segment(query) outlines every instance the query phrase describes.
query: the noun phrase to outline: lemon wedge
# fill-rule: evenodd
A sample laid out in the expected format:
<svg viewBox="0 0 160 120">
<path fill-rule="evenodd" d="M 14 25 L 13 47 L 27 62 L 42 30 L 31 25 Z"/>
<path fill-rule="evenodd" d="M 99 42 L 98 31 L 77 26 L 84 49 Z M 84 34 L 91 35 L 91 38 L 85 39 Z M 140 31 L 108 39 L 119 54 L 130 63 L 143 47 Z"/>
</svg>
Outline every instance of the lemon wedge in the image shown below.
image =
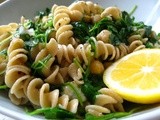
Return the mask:
<svg viewBox="0 0 160 120">
<path fill-rule="evenodd" d="M 104 71 L 103 78 L 105 84 L 116 92 L 123 98 L 129 101 L 137 103 L 148 104 L 153 103 L 160 102 L 160 49 L 144 49 L 129 54 L 120 59 L 114 63 L 108 68 Z"/>
</svg>

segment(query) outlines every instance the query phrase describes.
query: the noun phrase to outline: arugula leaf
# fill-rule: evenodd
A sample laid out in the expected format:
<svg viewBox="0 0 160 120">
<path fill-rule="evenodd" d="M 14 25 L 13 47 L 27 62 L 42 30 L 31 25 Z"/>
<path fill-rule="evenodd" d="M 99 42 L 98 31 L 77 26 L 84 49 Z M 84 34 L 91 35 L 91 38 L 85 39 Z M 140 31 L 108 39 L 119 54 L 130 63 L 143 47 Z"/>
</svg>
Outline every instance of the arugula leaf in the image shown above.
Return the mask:
<svg viewBox="0 0 160 120">
<path fill-rule="evenodd" d="M 41 60 L 37 61 L 38 62 L 33 62 L 31 66 L 31 67 L 34 72 L 32 73 L 36 74 L 36 73 L 40 75 L 41 75 L 41 72 L 44 67 L 46 67 L 46 63 L 48 62 L 50 58 L 52 58 L 51 54 L 48 54 L 46 57 Z"/>
<path fill-rule="evenodd" d="M 0 55 L 5 56 L 7 56 L 7 49 L 2 49 L 4 50 L 0 51 Z"/>
<path fill-rule="evenodd" d="M 97 89 L 95 89 L 93 85 L 88 81 L 87 81 L 83 84 L 85 85 L 82 85 L 81 89 L 84 94 L 88 100 L 89 101 L 92 103 L 94 103 L 96 95 L 98 94 Z"/>
<path fill-rule="evenodd" d="M 110 120 L 114 118 L 115 120 L 115 118 L 119 118 L 133 114 L 130 112 L 114 112 L 116 113 L 111 113 L 101 116 L 95 116 L 88 113 L 85 115 L 85 120 Z"/>
<path fill-rule="evenodd" d="M 91 46 L 91 52 L 93 52 L 95 57 L 97 56 L 96 41 L 97 40 L 93 37 L 90 37 L 87 41 Z"/>
<path fill-rule="evenodd" d="M 127 12 L 123 11 L 122 14 L 122 18 L 119 20 L 115 21 L 108 18 L 109 17 L 104 18 L 98 22 L 96 23 L 95 24 L 92 28 L 91 30 L 90 28 L 90 34 L 95 37 L 103 30 L 106 29 L 110 31 L 111 33 L 110 39 L 110 43 L 116 46 L 120 44 L 121 43 L 123 43 L 128 44 L 128 40 L 127 42 L 128 37 L 133 31 L 134 30 L 133 27 L 134 18 L 131 18 L 129 14 Z"/>
<path fill-rule="evenodd" d="M 45 11 L 39 11 L 37 15 L 38 17 L 39 15 L 40 19 L 44 17 L 44 16 L 48 16 L 51 11 L 49 8 L 46 8 Z"/>
<path fill-rule="evenodd" d="M 57 107 L 53 107 L 55 108 L 46 108 L 36 109 L 35 111 L 28 113 L 31 115 L 33 115 L 44 114 L 46 119 L 65 119 L 69 118 L 67 119 L 72 118 L 77 118 L 76 114 L 73 113 L 64 109 Z"/>
<path fill-rule="evenodd" d="M 12 35 L 10 35 L 10 36 L 1 41 L 0 42 L 0 46 L 10 41 L 11 41 Z"/>
<path fill-rule="evenodd" d="M 92 36 L 95 36 L 103 30 L 106 29 L 108 29 L 108 25 L 113 26 L 113 28 L 115 24 L 114 23 L 112 20 L 106 17 L 104 18 L 98 22 L 94 24 L 94 25 L 89 31 Z"/>
<path fill-rule="evenodd" d="M 83 102 L 87 100 L 86 99 L 80 88 L 75 84 L 72 82 L 68 82 L 64 84 L 70 87 L 69 88 L 73 89 L 72 90 L 75 94 L 77 98 L 80 103 L 81 106 L 83 106 Z"/>
<path fill-rule="evenodd" d="M 0 90 L 4 90 L 8 89 L 8 86 L 6 85 L 1 85 L 0 88 Z"/>
<path fill-rule="evenodd" d="M 82 73 L 85 73 L 85 71 L 81 65 L 79 60 L 77 59 L 79 58 L 74 58 L 73 61 L 77 66 L 81 69 Z"/>
<path fill-rule="evenodd" d="M 80 41 L 80 43 L 85 43 L 91 35 L 90 35 L 89 31 L 92 25 L 83 21 L 79 21 L 81 22 L 72 22 L 71 25 L 73 26 L 73 30 L 72 28 L 74 35 L 74 37 L 79 39 Z"/>
<path fill-rule="evenodd" d="M 130 16 L 133 15 L 133 14 L 136 10 L 138 7 L 136 4 L 129 13 Z"/>
</svg>

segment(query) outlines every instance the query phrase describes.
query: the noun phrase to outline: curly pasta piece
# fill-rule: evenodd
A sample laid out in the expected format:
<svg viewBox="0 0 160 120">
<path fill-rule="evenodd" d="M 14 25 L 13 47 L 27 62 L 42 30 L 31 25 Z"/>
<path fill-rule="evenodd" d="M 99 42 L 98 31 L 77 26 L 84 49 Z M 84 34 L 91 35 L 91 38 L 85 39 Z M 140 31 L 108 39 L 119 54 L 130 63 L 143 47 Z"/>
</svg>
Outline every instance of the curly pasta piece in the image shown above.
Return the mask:
<svg viewBox="0 0 160 120">
<path fill-rule="evenodd" d="M 109 43 L 110 42 L 110 38 L 111 32 L 107 30 L 103 30 L 96 36 L 97 40 L 103 41 L 105 43 Z"/>
<path fill-rule="evenodd" d="M 97 95 L 96 96 L 95 104 L 98 105 L 108 107 L 109 110 L 110 108 L 110 110 L 115 112 L 116 111 L 122 111 L 120 112 L 124 111 L 123 104 L 122 106 L 123 100 L 117 93 L 116 94 L 113 90 L 106 88 L 101 88 L 98 92 L 101 94 Z"/>
<path fill-rule="evenodd" d="M 75 39 L 71 36 L 73 36 L 72 25 L 70 24 L 70 20 L 71 21 L 69 16 L 70 14 L 70 13 L 69 9 L 65 6 L 56 6 L 55 8 L 54 6 L 53 12 L 52 10 L 54 16 L 53 20 L 53 24 L 56 31 L 56 39 L 58 42 L 58 43 L 67 45 L 68 44 L 75 44 Z"/>
<path fill-rule="evenodd" d="M 4 61 L 3 63 L 0 63 L 0 85 L 2 85 L 4 83 L 5 71 L 7 65 Z"/>
<path fill-rule="evenodd" d="M 101 88 L 98 92 L 101 94 L 96 95 L 95 104 L 93 105 L 87 105 L 85 108 L 86 112 L 87 112 L 94 115 L 99 116 L 103 115 L 104 114 L 117 111 L 122 111 L 120 112 L 124 111 L 124 109 L 122 105 L 123 101 L 123 99 L 117 94 L 112 90 L 107 88 Z"/>
<path fill-rule="evenodd" d="M 17 31 L 15 30 L 18 28 L 18 24 L 16 23 L 11 23 L 7 25 L 1 25 L 0 28 L 0 36 L 4 34 L 4 33 L 11 32 Z"/>
<path fill-rule="evenodd" d="M 123 43 L 122 43 L 117 47 L 115 47 L 116 51 L 115 61 L 116 60 L 118 59 L 121 58 L 129 53 L 129 49 L 128 46 L 127 46 Z"/>
<path fill-rule="evenodd" d="M 119 8 L 115 7 L 107 7 L 101 14 L 102 19 L 103 18 L 109 16 L 110 16 L 114 19 L 117 20 L 121 19 L 122 15 L 122 14 Z"/>
<path fill-rule="evenodd" d="M 140 40 L 136 40 L 132 42 L 129 46 L 129 52 L 131 52 L 139 50 L 146 48 L 142 41 Z"/>
<path fill-rule="evenodd" d="M 95 57 L 98 58 L 102 58 L 103 60 L 107 60 L 111 61 L 112 60 L 116 60 L 124 56 L 129 53 L 129 51 L 128 46 L 127 46 L 123 43 L 122 43 L 118 46 L 113 46 L 113 45 L 109 43 L 105 43 L 102 41 L 98 41 L 94 40 L 94 38 L 92 39 L 95 41 L 96 47 Z"/>
<path fill-rule="evenodd" d="M 102 116 L 104 114 L 110 113 L 110 110 L 107 108 L 97 105 L 87 105 L 85 108 L 86 112 L 96 116 Z"/>
<path fill-rule="evenodd" d="M 78 108 L 78 101 L 77 99 L 69 100 L 69 96 L 64 94 L 61 97 L 59 91 L 60 90 L 56 89 L 52 91 L 49 90 L 49 84 L 47 83 L 43 83 L 43 81 L 39 78 L 34 78 L 29 84 L 27 90 L 27 94 L 28 98 L 31 102 L 32 104 L 43 107 L 54 107 L 58 106 L 71 112 L 76 113 Z"/>
<path fill-rule="evenodd" d="M 74 63 L 70 64 L 70 66 L 68 68 L 68 73 L 70 77 L 74 80 L 77 85 L 82 84 L 85 82 L 83 81 L 82 80 L 82 76 L 83 78 L 82 73 L 82 72 L 80 68 Z"/>
<path fill-rule="evenodd" d="M 67 45 L 64 45 L 58 44 L 58 50 L 56 55 L 58 62 L 58 63 L 63 65 L 64 59 L 68 64 L 69 62 L 69 64 L 73 62 L 73 59 L 75 55 L 75 50 L 73 46 L 73 45 L 70 44 L 66 46 Z"/>
<path fill-rule="evenodd" d="M 91 19 L 91 16 L 93 16 L 97 14 L 100 14 L 102 12 L 102 8 L 98 5 L 93 3 L 94 2 L 88 1 L 78 1 L 73 3 L 68 7 L 71 11 L 71 13 L 70 17 L 72 21 L 78 21 L 82 20 L 82 18 L 86 19 L 84 20 Z"/>
<path fill-rule="evenodd" d="M 60 67 L 58 65 L 54 65 L 55 57 L 55 56 L 58 52 L 58 46 L 57 42 L 53 39 L 52 39 L 48 42 L 50 43 L 47 43 L 45 48 L 39 49 L 38 47 L 39 52 L 37 52 L 37 55 L 35 52 L 34 57 L 35 55 L 34 63 L 37 63 L 47 58 L 48 58 L 47 62 L 45 63 L 45 67 L 43 67 L 41 71 L 42 71 L 43 76 L 44 74 L 45 80 L 43 81 L 53 84 L 57 84 L 64 83 L 64 81 L 63 77 L 60 73 L 60 71 L 59 73 Z"/>
<path fill-rule="evenodd" d="M 24 42 L 20 39 L 13 39 L 11 42 L 11 43 L 8 49 L 8 60 L 6 73 L 5 80 L 6 85 L 11 88 L 16 80 L 21 77 L 25 75 L 29 74 L 30 70 L 31 69 L 28 69 L 25 65 L 25 64 L 27 60 L 27 51 L 23 48 L 24 46 Z"/>
<path fill-rule="evenodd" d="M 9 48 L 8 49 L 8 61 L 6 69 L 5 82 L 6 85 L 10 88 L 9 95 L 10 98 L 13 103 L 18 104 L 25 104 L 23 103 L 27 102 L 27 98 L 24 92 L 23 87 L 24 89 L 23 83 L 29 78 L 30 70 L 25 64 L 26 64 L 27 60 L 27 51 L 23 48 L 24 46 L 24 42 L 20 39 L 13 39 L 10 44 Z"/>
<path fill-rule="evenodd" d="M 106 43 L 105 43 L 102 41 L 96 41 L 96 53 L 95 57 L 97 58 L 101 58 L 100 57 L 104 60 L 108 59 L 109 57 L 109 60 L 113 60 L 114 59 L 116 55 L 116 51 L 114 46 L 110 44 Z"/>
<path fill-rule="evenodd" d="M 92 53 L 91 52 L 91 45 L 90 44 L 86 44 L 82 45 L 84 44 L 80 44 L 76 47 L 75 52 L 75 57 L 79 59 L 78 60 L 81 62 L 84 62 L 86 64 L 84 65 L 88 65 L 91 58 Z"/>
</svg>

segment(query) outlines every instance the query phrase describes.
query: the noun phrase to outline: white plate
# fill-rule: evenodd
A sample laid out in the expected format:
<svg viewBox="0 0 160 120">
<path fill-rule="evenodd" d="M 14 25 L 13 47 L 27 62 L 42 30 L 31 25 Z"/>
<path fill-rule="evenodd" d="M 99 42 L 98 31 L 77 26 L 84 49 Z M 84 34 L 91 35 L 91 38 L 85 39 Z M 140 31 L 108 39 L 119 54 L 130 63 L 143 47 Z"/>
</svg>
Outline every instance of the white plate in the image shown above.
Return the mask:
<svg viewBox="0 0 160 120">
<path fill-rule="evenodd" d="M 59 5 L 68 5 L 74 1 L 75 0 L 9 0 L 0 5 L 0 25 L 7 24 L 11 22 L 19 22 L 22 15 L 26 17 L 27 18 L 31 18 L 35 15 L 36 11 L 43 10 L 47 7 L 50 7 L 55 3 Z M 136 4 L 138 7 L 136 11 L 135 11 L 134 15 L 137 21 L 143 21 L 148 24 L 150 25 L 154 25 L 154 23 L 159 24 L 155 22 L 158 18 L 158 11 L 160 8 L 160 0 L 133 0 L 93 0 L 93 2 L 95 2 L 103 6 L 104 7 L 113 6 L 117 6 L 122 9 L 120 10 L 126 10 L 128 13 Z M 32 119 L 36 120 L 37 119 L 41 119 L 43 118 L 38 116 L 34 117 L 30 116 L 25 113 L 24 108 L 15 105 L 11 103 L 9 99 L 1 92 L 0 93 L 0 113 L 11 117 L 15 119 L 27 120 Z M 136 120 L 148 120 L 152 119 L 153 120 L 157 119 L 156 120 L 160 119 L 160 107 L 155 107 L 151 109 L 148 109 L 150 110 L 140 112 L 126 118 L 124 119 L 129 120 L 127 119 Z"/>
</svg>

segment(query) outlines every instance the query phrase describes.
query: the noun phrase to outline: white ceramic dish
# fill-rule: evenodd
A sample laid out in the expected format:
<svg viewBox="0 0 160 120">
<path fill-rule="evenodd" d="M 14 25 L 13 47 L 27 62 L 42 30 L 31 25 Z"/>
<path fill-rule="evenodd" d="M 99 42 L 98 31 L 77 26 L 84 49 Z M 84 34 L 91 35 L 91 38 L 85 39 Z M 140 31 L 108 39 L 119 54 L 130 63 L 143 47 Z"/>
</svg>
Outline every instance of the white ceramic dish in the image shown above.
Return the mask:
<svg viewBox="0 0 160 120">
<path fill-rule="evenodd" d="M 50 7 L 55 3 L 59 5 L 68 5 L 75 1 L 73 0 L 8 0 L 0 5 L 0 25 L 6 24 L 12 22 L 20 22 L 20 18 L 23 14 L 26 18 L 31 18 L 35 15 L 36 11 L 43 10 L 47 7 Z M 104 7 L 113 6 L 117 6 L 123 10 L 130 11 L 136 4 L 139 8 L 135 11 L 134 15 L 137 21 L 143 21 L 148 24 L 154 26 L 154 23 L 156 23 L 155 27 L 156 25 L 160 23 L 156 22 L 156 21 L 160 15 L 158 17 L 158 9 L 160 9 L 160 0 L 144 0 L 116 0 L 92 0 L 95 2 L 103 6 Z M 42 117 L 38 116 L 33 116 L 35 117 L 30 116 L 25 113 L 24 108 L 17 106 L 11 103 L 7 96 L 0 92 L 0 113 L 5 114 L 3 115 L 9 116 L 15 119 L 25 120 L 34 119 L 34 120 L 39 119 L 43 119 Z M 129 120 L 159 120 L 160 118 L 160 105 L 158 108 L 158 106 L 148 110 L 140 112 L 128 117 L 122 119 Z"/>
</svg>

